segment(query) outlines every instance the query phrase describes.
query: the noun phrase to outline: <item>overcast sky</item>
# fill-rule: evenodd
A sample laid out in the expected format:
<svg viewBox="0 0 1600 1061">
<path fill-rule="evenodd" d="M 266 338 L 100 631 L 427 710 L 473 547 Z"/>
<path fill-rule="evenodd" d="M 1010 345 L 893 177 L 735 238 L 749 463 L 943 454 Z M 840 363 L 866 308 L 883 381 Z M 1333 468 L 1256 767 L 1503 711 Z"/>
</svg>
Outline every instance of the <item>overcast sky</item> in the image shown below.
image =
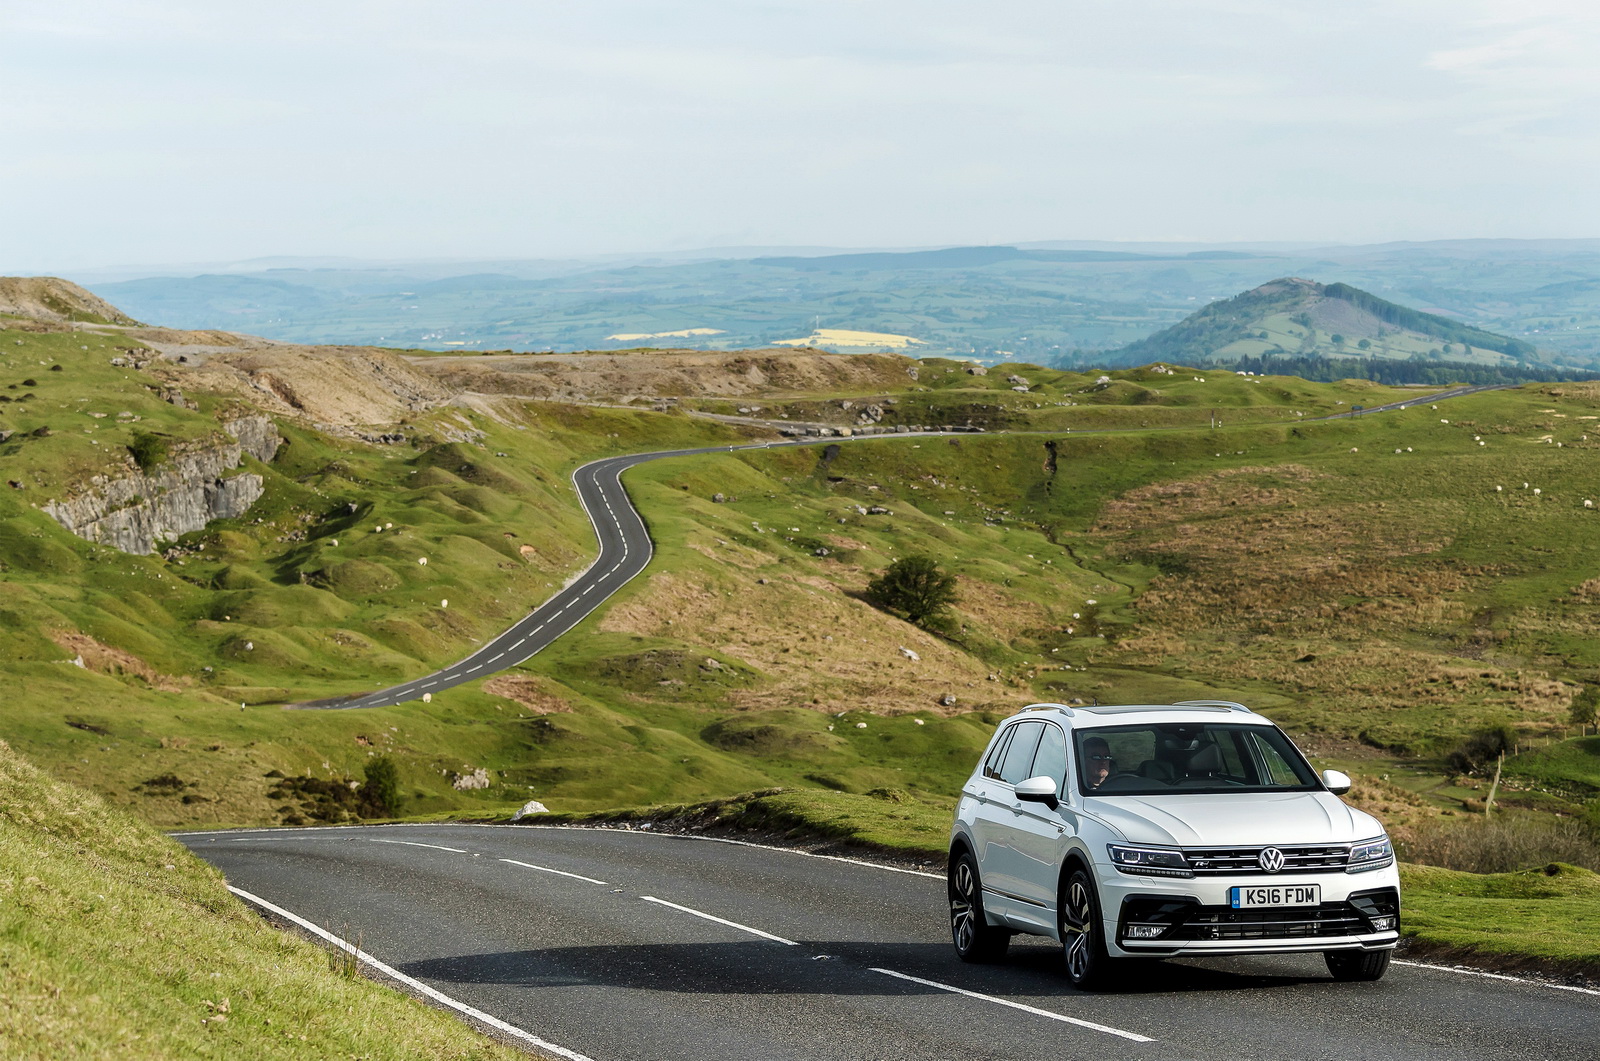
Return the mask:
<svg viewBox="0 0 1600 1061">
<path fill-rule="evenodd" d="M 271 255 L 395 257 L 545 257 L 731 245 L 915 246 L 1065 239 L 1238 241 L 1600 236 L 1600 7 L 1591 0 L 993 0 L 803 0 L 586 0 L 582 2 L 349 0 L 3 0 L 0 20 L 0 273 L 56 271 L 133 263 L 224 261 Z"/>
</svg>

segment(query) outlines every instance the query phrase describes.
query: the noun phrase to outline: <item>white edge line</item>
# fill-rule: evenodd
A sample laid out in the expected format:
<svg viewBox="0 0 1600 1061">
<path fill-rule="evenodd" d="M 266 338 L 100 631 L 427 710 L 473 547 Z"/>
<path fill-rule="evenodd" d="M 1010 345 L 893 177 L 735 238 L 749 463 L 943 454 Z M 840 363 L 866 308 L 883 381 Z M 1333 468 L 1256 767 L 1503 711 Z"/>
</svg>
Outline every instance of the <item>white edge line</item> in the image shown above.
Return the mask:
<svg viewBox="0 0 1600 1061">
<path fill-rule="evenodd" d="M 1600 996 L 1600 990 L 1526 978 L 1457 966 L 1447 966 L 1424 962 L 1395 959 L 1393 964 L 1437 971 L 1482 977 L 1595 996 Z"/>
<path fill-rule="evenodd" d="M 557 1045 L 444 994 L 436 989 L 401 972 L 309 921 L 260 897 L 229 884 L 228 890 L 244 900 L 281 916 L 333 944 L 386 976 L 405 984 L 429 998 L 496 1029 L 570 1061 L 594 1061 L 585 1055 Z"/>
<path fill-rule="evenodd" d="M 527 863 L 512 859 L 502 858 L 498 861 L 526 868 L 577 879 L 598 885 L 609 886 L 608 882 L 573 873 Z"/>
<path fill-rule="evenodd" d="M 1153 1042 L 1157 1040 L 1139 1034 L 1072 1017 L 1002 998 L 972 991 L 883 968 L 871 967 L 871 971 L 948 992 L 997 1004 L 1040 1016 L 1138 1042 Z"/>
<path fill-rule="evenodd" d="M 421 847 L 456 853 L 469 853 L 463 849 L 459 849 L 411 841 L 368 838 L 370 842 Z"/>
<path fill-rule="evenodd" d="M 785 945 L 798 946 L 797 942 L 745 925 L 735 922 L 701 911 L 664 900 L 653 896 L 639 896 L 642 900 L 668 907 L 763 938 Z"/>
</svg>

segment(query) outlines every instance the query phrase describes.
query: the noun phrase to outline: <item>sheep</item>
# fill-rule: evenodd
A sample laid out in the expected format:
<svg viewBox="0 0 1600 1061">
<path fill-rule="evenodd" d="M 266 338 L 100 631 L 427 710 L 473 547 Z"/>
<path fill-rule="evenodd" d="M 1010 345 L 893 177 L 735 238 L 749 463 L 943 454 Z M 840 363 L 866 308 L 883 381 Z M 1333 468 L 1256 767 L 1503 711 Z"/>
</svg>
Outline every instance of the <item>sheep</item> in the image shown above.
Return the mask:
<svg viewBox="0 0 1600 1061">
<path fill-rule="evenodd" d="M 1534 488 L 1532 493 L 1536 496 L 1540 496 L 1542 494 L 1542 490 L 1539 488 Z"/>
<path fill-rule="evenodd" d="M 1589 499 L 1584 499 L 1583 506 L 1587 509 L 1592 509 L 1595 507 L 1593 501 Z"/>
</svg>

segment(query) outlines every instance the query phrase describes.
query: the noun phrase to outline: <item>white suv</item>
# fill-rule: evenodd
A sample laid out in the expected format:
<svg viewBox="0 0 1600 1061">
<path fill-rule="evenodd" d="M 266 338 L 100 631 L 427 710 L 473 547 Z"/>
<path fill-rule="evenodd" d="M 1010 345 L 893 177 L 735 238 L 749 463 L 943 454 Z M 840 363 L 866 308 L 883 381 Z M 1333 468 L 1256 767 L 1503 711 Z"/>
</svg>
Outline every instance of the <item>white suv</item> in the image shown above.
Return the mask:
<svg viewBox="0 0 1600 1061">
<path fill-rule="evenodd" d="M 1399 934 L 1399 878 L 1390 842 L 1380 822 L 1337 799 L 1352 783 L 1337 770 L 1317 774 L 1290 740 L 1269 720 L 1238 704 L 1225 701 L 1190 701 L 1164 706 L 1032 706 L 1002 722 L 959 798 L 950 845 L 948 887 L 952 936 L 963 961 L 996 961 L 1017 931 L 1063 941 L 1066 969 L 1075 986 L 1091 989 L 1126 958 L 1320 952 L 1338 980 L 1377 980 L 1384 974 Z"/>
</svg>

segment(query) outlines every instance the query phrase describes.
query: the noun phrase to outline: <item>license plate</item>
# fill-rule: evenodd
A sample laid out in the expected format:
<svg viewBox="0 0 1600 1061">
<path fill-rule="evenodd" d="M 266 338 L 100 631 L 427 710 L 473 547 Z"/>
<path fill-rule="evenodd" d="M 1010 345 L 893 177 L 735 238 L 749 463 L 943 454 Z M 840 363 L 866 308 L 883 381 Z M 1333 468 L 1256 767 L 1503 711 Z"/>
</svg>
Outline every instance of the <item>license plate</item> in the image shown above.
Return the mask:
<svg viewBox="0 0 1600 1061">
<path fill-rule="evenodd" d="M 1234 887 L 1229 890 L 1232 908 L 1300 906 L 1320 905 L 1320 885 L 1281 885 Z"/>
</svg>

